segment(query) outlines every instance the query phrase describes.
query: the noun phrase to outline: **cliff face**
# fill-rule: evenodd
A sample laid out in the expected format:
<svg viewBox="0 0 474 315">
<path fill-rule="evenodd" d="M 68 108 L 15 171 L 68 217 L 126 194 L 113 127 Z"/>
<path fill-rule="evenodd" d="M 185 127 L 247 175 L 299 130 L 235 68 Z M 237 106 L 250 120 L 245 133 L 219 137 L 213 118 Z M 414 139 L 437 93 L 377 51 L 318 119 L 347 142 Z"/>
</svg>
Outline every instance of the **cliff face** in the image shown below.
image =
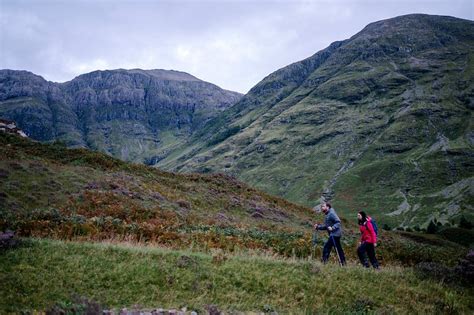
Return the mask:
<svg viewBox="0 0 474 315">
<path fill-rule="evenodd" d="M 154 163 L 169 152 L 170 148 L 181 142 L 216 114 L 234 103 L 240 98 L 240 94 L 224 90 L 214 85 L 198 79 L 184 72 L 160 70 L 133 70 L 97 71 L 80 76 L 63 84 L 49 82 L 38 76 L 25 71 L 0 70 L 0 117 L 13 120 L 34 139 L 44 141 L 60 140 L 73 147 L 86 147 L 104 152 L 123 159 L 138 162 Z"/>
<path fill-rule="evenodd" d="M 350 215 L 361 208 L 374 213 L 391 225 L 413 226 L 417 225 L 426 226 L 430 220 L 436 219 L 445 223 L 465 213 L 472 213 L 473 157 L 474 136 L 472 115 L 474 106 L 474 22 L 450 17 L 422 15 L 408 15 L 373 23 L 349 39 L 333 43 L 327 48 L 304 60 L 280 69 L 266 77 L 236 104 L 211 121 L 190 141 L 193 149 L 169 157 L 158 164 L 163 167 L 182 171 L 227 172 L 250 184 L 293 201 L 313 206 L 321 197 L 332 198 L 337 206 Z"/>
</svg>

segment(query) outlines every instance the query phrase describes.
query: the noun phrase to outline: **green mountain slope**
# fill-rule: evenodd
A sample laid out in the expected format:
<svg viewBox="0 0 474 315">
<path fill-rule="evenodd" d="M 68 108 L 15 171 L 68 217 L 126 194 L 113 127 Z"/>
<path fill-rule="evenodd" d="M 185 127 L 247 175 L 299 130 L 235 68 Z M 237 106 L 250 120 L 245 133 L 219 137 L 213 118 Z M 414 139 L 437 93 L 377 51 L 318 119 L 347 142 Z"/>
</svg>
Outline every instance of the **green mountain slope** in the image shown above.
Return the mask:
<svg viewBox="0 0 474 315">
<path fill-rule="evenodd" d="M 0 230 L 13 229 L 23 236 L 57 237 L 63 239 L 75 238 L 91 240 L 114 239 L 150 242 L 172 246 L 179 248 L 188 246 L 226 248 L 242 247 L 275 249 L 279 246 L 281 254 L 292 254 L 292 244 L 305 237 L 311 225 L 313 215 L 310 209 L 296 205 L 254 189 L 232 178 L 222 175 L 176 174 L 164 172 L 141 164 L 130 164 L 110 157 L 104 154 L 83 149 L 67 149 L 57 144 L 42 144 L 21 137 L 0 132 L 0 178 Z M 302 250 L 308 251 L 311 238 L 303 242 Z"/>
<path fill-rule="evenodd" d="M 327 48 L 304 60 L 290 65 L 271 74 L 259 83 L 235 105 L 205 125 L 197 135 L 186 144 L 159 162 L 157 166 L 180 171 L 225 172 L 261 189 L 299 203 L 313 206 L 322 196 L 332 199 L 339 210 L 347 214 L 363 209 L 377 216 L 380 221 L 395 226 L 427 226 L 430 220 L 436 219 L 442 223 L 455 222 L 462 213 L 473 219 L 474 132 L 472 115 L 474 106 L 474 22 L 450 17 L 414 14 L 372 23 L 349 39 L 332 44 Z"/>
<path fill-rule="evenodd" d="M 38 76 L 26 71 L 0 70 L 0 118 L 14 120 L 30 137 L 42 141 L 61 141 L 72 147 L 85 147 L 100 151 L 125 160 L 153 164 L 167 154 L 173 147 L 186 139 L 203 124 L 222 110 L 233 104 L 240 98 L 240 94 L 224 90 L 212 84 L 198 79 L 184 72 L 160 70 L 143 70 L 139 69 L 127 70 L 120 69 L 108 71 L 97 71 L 82 75 L 66 83 L 57 83 L 49 82 Z"/>
</svg>

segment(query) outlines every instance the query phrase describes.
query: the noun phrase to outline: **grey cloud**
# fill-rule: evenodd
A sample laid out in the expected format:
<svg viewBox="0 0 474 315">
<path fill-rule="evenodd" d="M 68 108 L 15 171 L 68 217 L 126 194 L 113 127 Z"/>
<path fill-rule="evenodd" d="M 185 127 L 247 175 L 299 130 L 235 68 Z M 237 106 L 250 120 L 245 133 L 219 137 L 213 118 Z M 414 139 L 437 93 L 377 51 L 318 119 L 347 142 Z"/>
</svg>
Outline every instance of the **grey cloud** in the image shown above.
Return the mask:
<svg viewBox="0 0 474 315">
<path fill-rule="evenodd" d="M 161 68 L 185 71 L 227 89 L 245 92 L 265 76 L 281 67 L 309 56 L 333 42 L 350 37 L 370 22 L 409 13 L 424 13 L 456 16 L 473 20 L 473 6 L 471 1 L 259 1 L 51 1 L 22 1 L 0 0 L 0 68 L 23 69 L 32 71 L 52 81 L 66 81 L 82 73 L 98 69 L 133 68 Z"/>
</svg>

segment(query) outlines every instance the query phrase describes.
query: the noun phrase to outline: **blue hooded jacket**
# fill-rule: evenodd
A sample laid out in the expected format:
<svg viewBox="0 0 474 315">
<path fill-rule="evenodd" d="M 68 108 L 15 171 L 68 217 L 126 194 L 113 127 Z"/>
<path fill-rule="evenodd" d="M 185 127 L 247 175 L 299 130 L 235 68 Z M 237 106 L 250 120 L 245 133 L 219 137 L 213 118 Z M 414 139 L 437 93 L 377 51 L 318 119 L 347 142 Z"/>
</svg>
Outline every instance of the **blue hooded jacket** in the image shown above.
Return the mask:
<svg viewBox="0 0 474 315">
<path fill-rule="evenodd" d="M 318 230 L 327 230 L 328 227 L 332 227 L 333 230 L 329 233 L 330 236 L 337 237 L 341 237 L 342 235 L 342 230 L 341 221 L 333 208 L 330 208 L 330 209 L 326 215 L 324 224 L 322 224 L 318 226 Z"/>
</svg>

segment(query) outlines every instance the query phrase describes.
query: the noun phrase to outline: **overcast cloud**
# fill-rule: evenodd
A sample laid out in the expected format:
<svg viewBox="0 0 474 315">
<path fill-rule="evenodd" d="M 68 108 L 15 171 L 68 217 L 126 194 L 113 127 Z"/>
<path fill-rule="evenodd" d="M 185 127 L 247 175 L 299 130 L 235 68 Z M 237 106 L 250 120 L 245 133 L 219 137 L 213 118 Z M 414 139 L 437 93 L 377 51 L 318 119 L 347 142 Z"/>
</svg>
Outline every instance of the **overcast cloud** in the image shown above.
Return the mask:
<svg viewBox="0 0 474 315">
<path fill-rule="evenodd" d="M 431 0 L 315 1 L 139 1 L 42 1 L 0 0 L 0 68 L 28 70 L 40 75 L 48 80 L 60 82 L 71 80 L 77 75 L 99 69 L 135 68 L 150 69 L 173 69 L 187 72 L 227 89 L 244 93 L 270 73 L 286 65 L 307 57 L 328 46 L 331 42 L 348 38 L 371 22 L 410 13 L 423 13 L 453 16 L 473 20 L 473 0 L 455 0 L 435 1 Z"/>
</svg>

